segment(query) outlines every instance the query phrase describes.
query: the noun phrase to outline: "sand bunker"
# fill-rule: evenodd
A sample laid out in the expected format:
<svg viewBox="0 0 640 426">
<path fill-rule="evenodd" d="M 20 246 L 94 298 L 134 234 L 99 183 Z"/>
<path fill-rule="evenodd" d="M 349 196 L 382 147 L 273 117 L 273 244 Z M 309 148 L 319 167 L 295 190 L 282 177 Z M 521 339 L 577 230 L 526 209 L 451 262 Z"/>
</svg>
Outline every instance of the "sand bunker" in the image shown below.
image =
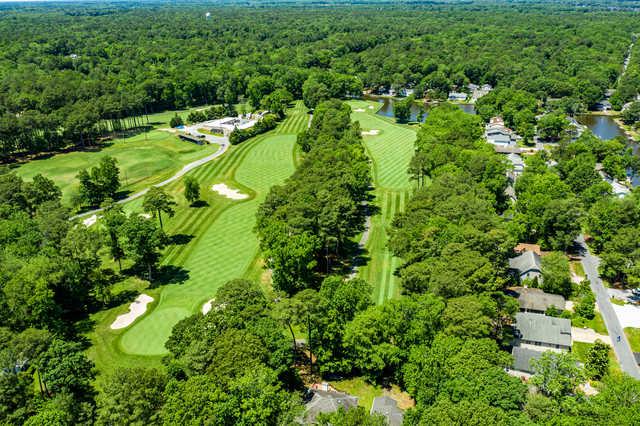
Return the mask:
<svg viewBox="0 0 640 426">
<path fill-rule="evenodd" d="M 205 315 L 212 310 L 212 302 L 216 299 L 212 299 L 203 304 L 203 305 L 201 310 L 203 315 Z"/>
<path fill-rule="evenodd" d="M 371 105 L 367 107 L 370 109 L 374 109 L 375 108 Z"/>
<path fill-rule="evenodd" d="M 367 131 L 362 131 L 361 133 L 363 136 L 368 135 L 366 136 L 371 136 L 378 135 L 380 132 L 380 130 L 374 129 Z"/>
<path fill-rule="evenodd" d="M 129 306 L 129 312 L 118 316 L 115 321 L 111 324 L 110 329 L 121 329 L 126 327 L 132 324 L 135 320 L 146 312 L 147 306 L 150 303 L 154 300 L 152 297 L 145 294 L 140 294 Z"/>
<path fill-rule="evenodd" d="M 354 112 L 365 112 L 365 110 L 361 108 L 356 108 L 358 109 L 354 109 Z"/>
<path fill-rule="evenodd" d="M 236 200 L 240 200 L 245 199 L 250 197 L 246 194 L 244 194 L 237 190 L 229 188 L 226 184 L 217 184 L 212 186 L 212 190 L 219 193 L 219 194 L 231 199 Z"/>
<path fill-rule="evenodd" d="M 83 221 L 84 226 L 89 227 L 93 225 L 97 222 L 98 216 L 95 214 L 90 217 L 84 220 Z"/>
<path fill-rule="evenodd" d="M 151 214 L 147 213 L 140 213 L 139 216 L 146 219 L 150 219 L 152 217 Z"/>
</svg>

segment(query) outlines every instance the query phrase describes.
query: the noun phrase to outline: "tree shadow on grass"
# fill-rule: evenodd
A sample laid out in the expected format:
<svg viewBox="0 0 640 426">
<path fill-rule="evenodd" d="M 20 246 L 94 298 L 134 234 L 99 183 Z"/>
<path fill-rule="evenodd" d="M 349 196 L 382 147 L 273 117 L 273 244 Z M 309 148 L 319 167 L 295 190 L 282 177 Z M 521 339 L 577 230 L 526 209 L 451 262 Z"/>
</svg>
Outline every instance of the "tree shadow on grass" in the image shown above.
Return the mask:
<svg viewBox="0 0 640 426">
<path fill-rule="evenodd" d="M 209 205 L 209 203 L 207 201 L 203 200 L 198 200 L 194 202 L 190 205 L 190 206 L 194 208 L 199 208 L 208 207 Z"/>
<path fill-rule="evenodd" d="M 172 245 L 184 245 L 190 242 L 194 237 L 193 235 L 187 234 L 175 234 L 170 237 L 169 242 Z"/>
<path fill-rule="evenodd" d="M 173 265 L 163 265 L 156 273 L 151 287 L 156 287 L 160 285 L 175 284 L 181 284 L 185 282 L 189 279 L 189 271 L 179 266 Z"/>
</svg>

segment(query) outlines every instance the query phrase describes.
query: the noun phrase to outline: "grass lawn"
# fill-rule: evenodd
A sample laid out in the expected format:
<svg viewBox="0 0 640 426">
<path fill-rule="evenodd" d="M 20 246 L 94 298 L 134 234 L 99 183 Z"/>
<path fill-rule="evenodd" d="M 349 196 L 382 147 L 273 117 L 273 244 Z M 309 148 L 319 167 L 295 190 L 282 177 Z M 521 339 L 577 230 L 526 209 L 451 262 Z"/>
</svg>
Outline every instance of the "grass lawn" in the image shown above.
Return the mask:
<svg viewBox="0 0 640 426">
<path fill-rule="evenodd" d="M 608 333 L 602 317 L 599 312 L 595 312 L 594 318 L 590 320 L 580 317 L 576 315 L 571 320 L 572 326 L 581 328 L 584 327 L 590 328 L 596 331 L 597 333 L 607 335 Z"/>
<path fill-rule="evenodd" d="M 365 379 L 360 377 L 357 377 L 348 379 L 329 382 L 337 390 L 358 397 L 358 405 L 362 406 L 368 412 L 371 408 L 375 398 L 383 395 L 383 390 L 381 386 L 377 385 L 373 385 L 365 381 Z"/>
<path fill-rule="evenodd" d="M 386 395 L 391 397 L 398 402 L 398 406 L 405 410 L 414 406 L 414 402 L 406 392 L 402 392 L 398 386 L 394 385 L 390 388 L 386 389 L 378 385 L 371 384 L 361 377 L 352 378 L 329 382 L 337 390 L 358 397 L 358 405 L 363 407 L 368 412 L 369 412 L 376 397 Z"/>
<path fill-rule="evenodd" d="M 574 273 L 578 276 L 585 279 L 586 275 L 584 269 L 581 262 L 579 261 L 572 261 L 571 260 L 570 265 Z"/>
<path fill-rule="evenodd" d="M 590 343 L 578 342 L 573 342 L 572 348 L 572 352 L 580 362 L 585 363 L 587 359 L 587 354 L 590 349 L 594 344 Z M 609 370 L 610 374 L 620 373 L 621 371 L 618 361 L 616 357 L 615 353 L 612 348 L 609 351 Z"/>
<path fill-rule="evenodd" d="M 107 342 L 111 346 L 104 350 L 113 353 L 120 359 L 157 359 L 168 351 L 163 346 L 174 325 L 184 317 L 201 311 L 202 305 L 214 296 L 217 289 L 228 280 L 243 277 L 261 277 L 258 260 L 258 240 L 253 232 L 256 210 L 272 185 L 283 182 L 294 171 L 293 152 L 297 133 L 306 127 L 308 116 L 303 105 L 299 103 L 290 112 L 288 118 L 274 130 L 231 147 L 226 155 L 188 173 L 200 182 L 202 199 L 206 204 L 201 207 L 190 207 L 184 199 L 182 180 L 172 183 L 166 187 L 178 203 L 175 216 L 165 220 L 165 229 L 169 235 L 180 236 L 183 244 L 170 246 L 166 251 L 162 261 L 163 266 L 173 269 L 174 278 L 152 290 L 157 296 L 149 292 L 156 300 L 149 312 L 124 331 L 115 332 L 109 329 L 112 318 L 107 311 L 96 315 L 97 327 L 91 338 L 97 347 Z M 211 191 L 211 185 L 223 182 L 251 197 L 236 202 Z M 128 210 L 139 208 L 140 201 L 136 200 L 126 206 Z M 94 359 L 101 370 L 108 357 Z M 117 309 L 126 310 L 125 304 Z"/>
<path fill-rule="evenodd" d="M 611 303 L 614 304 L 621 306 L 627 305 L 626 304 L 626 302 L 613 297 L 611 298 L 610 299 Z"/>
<path fill-rule="evenodd" d="M 137 191 L 167 179 L 181 169 L 183 165 L 213 153 L 218 149 L 217 145 L 199 145 L 183 141 L 171 133 L 158 130 L 153 130 L 145 134 L 141 134 L 128 138 L 114 140 L 104 144 L 102 148 L 89 151 L 80 151 L 58 154 L 46 159 L 34 160 L 24 164 L 17 168 L 17 174 L 25 179 L 29 180 L 39 173 L 53 180 L 62 189 L 64 201 L 69 201 L 69 197 L 78 187 L 76 176 L 81 169 L 85 169 L 95 165 L 105 156 L 111 156 L 117 159 L 120 170 L 120 177 L 123 191 Z"/>
<path fill-rule="evenodd" d="M 640 328 L 633 328 L 629 327 L 624 329 L 624 331 L 633 352 L 640 352 Z"/>
<path fill-rule="evenodd" d="M 401 263 L 400 259 L 393 256 L 387 247 L 387 230 L 390 226 L 395 214 L 402 211 L 412 192 L 413 184 L 409 179 L 407 168 L 414 153 L 415 131 L 408 127 L 395 124 L 393 120 L 374 114 L 379 103 L 363 101 L 349 101 L 353 111 L 352 119 L 359 122 L 363 130 L 379 130 L 379 135 L 363 135 L 366 150 L 372 162 L 373 170 L 372 174 L 375 200 L 374 205 L 380 211 L 371 218 L 371 226 L 366 255 L 369 259 L 366 265 L 360 269 L 359 276 L 369 282 L 374 288 L 373 298 L 376 303 L 381 303 L 386 299 L 396 297 L 400 291 L 399 279 L 393 273 Z M 371 110 L 368 106 L 375 106 Z M 354 111 L 357 109 L 365 112 Z"/>
</svg>

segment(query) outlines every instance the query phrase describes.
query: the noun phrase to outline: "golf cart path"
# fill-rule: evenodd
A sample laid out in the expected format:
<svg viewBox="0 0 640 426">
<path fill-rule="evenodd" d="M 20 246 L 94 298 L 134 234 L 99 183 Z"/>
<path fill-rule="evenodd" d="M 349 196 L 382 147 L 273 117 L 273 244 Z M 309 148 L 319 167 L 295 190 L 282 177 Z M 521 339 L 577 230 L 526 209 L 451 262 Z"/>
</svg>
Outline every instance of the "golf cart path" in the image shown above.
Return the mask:
<svg viewBox="0 0 640 426">
<path fill-rule="evenodd" d="M 204 135 L 205 139 L 210 143 L 215 143 L 219 145 L 218 150 L 212 154 L 187 164 L 179 171 L 169 178 L 159 183 L 151 186 L 154 187 L 162 187 L 179 179 L 187 173 L 194 169 L 203 165 L 223 155 L 229 148 L 230 144 L 227 138 L 222 138 L 209 135 Z M 123 204 L 141 197 L 147 193 L 151 187 L 148 187 L 123 199 L 116 201 L 117 204 Z M 72 216 L 69 220 L 73 220 L 95 214 L 103 210 L 102 208 L 91 210 Z"/>
</svg>

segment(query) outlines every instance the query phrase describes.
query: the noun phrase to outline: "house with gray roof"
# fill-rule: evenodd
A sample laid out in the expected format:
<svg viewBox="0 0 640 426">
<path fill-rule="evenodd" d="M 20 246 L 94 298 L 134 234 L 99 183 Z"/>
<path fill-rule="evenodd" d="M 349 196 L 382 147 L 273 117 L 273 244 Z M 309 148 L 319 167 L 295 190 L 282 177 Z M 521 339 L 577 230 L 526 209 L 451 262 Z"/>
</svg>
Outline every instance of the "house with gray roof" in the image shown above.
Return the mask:
<svg viewBox="0 0 640 426">
<path fill-rule="evenodd" d="M 536 278 L 540 281 L 542 280 L 541 263 L 541 259 L 539 255 L 533 251 L 526 251 L 521 254 L 513 258 L 509 259 L 509 268 L 519 280 L 530 279 L 532 280 Z"/>
<path fill-rule="evenodd" d="M 370 414 L 378 414 L 384 416 L 389 426 L 398 426 L 402 425 L 404 412 L 397 406 L 397 402 L 393 399 L 387 396 L 381 396 L 374 399 Z"/>
<path fill-rule="evenodd" d="M 517 371 L 524 372 L 529 374 L 533 374 L 534 370 L 530 362 L 535 359 L 539 359 L 545 351 L 534 350 L 523 347 L 513 347 L 512 354 L 514 361 L 512 368 Z"/>
<path fill-rule="evenodd" d="M 544 314 L 549 308 L 554 307 L 561 311 L 565 309 L 566 302 L 563 296 L 554 294 L 547 293 L 538 288 L 520 287 L 511 287 L 505 293 L 517 298 L 520 306 L 520 311 L 525 312 Z"/>
<path fill-rule="evenodd" d="M 523 312 L 516 313 L 515 336 L 514 346 L 519 346 L 528 349 L 546 351 L 544 350 L 570 351 L 572 343 L 571 330 L 571 322 L 569 319 L 553 317 L 535 313 Z"/>
<path fill-rule="evenodd" d="M 305 404 L 304 421 L 305 424 L 315 424 L 318 415 L 324 413 L 332 413 L 338 411 L 341 407 L 347 410 L 358 406 L 358 398 L 344 393 L 333 391 L 313 390 L 311 399 Z"/>
</svg>

